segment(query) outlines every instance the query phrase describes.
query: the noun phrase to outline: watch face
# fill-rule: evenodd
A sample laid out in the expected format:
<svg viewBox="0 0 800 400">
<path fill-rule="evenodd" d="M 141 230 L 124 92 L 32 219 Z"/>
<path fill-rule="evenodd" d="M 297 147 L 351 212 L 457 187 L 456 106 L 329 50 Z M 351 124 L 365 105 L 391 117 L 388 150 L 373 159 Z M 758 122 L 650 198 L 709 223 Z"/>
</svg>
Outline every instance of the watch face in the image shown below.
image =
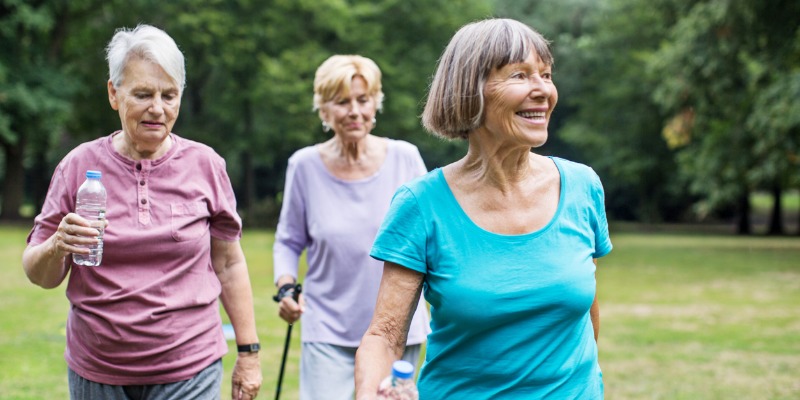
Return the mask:
<svg viewBox="0 0 800 400">
<path fill-rule="evenodd" d="M 258 352 L 260 349 L 260 344 L 256 343 L 254 344 L 242 345 L 238 346 L 238 351 L 241 352 Z"/>
</svg>

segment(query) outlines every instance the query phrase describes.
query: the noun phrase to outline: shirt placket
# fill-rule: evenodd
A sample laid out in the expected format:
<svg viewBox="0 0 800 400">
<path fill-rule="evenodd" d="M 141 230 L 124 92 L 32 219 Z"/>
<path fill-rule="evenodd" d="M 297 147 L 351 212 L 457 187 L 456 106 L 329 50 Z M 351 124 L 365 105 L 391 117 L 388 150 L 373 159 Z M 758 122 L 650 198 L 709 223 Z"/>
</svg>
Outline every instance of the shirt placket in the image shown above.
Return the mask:
<svg viewBox="0 0 800 400">
<path fill-rule="evenodd" d="M 149 183 L 149 176 L 152 165 L 150 160 L 138 160 L 134 167 L 134 172 L 137 182 L 137 194 L 138 216 L 139 224 L 147 226 L 151 221 L 150 205 L 151 206 L 148 189 Z"/>
</svg>

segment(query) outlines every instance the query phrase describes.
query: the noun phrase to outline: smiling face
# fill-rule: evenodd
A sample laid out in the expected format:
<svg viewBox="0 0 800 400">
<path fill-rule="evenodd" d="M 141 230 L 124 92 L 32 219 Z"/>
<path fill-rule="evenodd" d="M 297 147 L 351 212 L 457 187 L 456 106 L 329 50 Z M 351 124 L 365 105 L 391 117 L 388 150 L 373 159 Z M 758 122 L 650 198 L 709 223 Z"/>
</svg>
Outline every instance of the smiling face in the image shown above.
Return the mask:
<svg viewBox="0 0 800 400">
<path fill-rule="evenodd" d="M 539 147 L 545 143 L 548 135 L 547 130 L 550 117 L 558 99 L 558 94 L 552 79 L 552 66 L 542 62 L 534 51 L 523 62 L 506 65 L 491 72 L 485 85 L 485 114 L 484 127 L 494 134 L 531 147 Z"/>
<path fill-rule="evenodd" d="M 356 141 L 365 137 L 370 133 L 373 127 L 373 119 L 376 115 L 377 105 L 376 99 L 368 94 L 366 81 L 358 75 L 352 78 L 349 94 L 340 93 L 331 100 L 323 104 L 320 108 L 320 118 L 331 127 L 335 134 L 347 141 Z"/>
<path fill-rule="evenodd" d="M 134 56 L 127 63 L 124 69 L 122 84 L 115 88 L 110 80 L 108 84 L 108 91 L 111 107 L 119 112 L 124 136 L 125 153 L 135 158 L 150 158 L 165 151 L 162 145 L 172 142 L 166 141 L 178 116 L 181 98 L 180 88 L 169 75 L 158 64 Z"/>
</svg>

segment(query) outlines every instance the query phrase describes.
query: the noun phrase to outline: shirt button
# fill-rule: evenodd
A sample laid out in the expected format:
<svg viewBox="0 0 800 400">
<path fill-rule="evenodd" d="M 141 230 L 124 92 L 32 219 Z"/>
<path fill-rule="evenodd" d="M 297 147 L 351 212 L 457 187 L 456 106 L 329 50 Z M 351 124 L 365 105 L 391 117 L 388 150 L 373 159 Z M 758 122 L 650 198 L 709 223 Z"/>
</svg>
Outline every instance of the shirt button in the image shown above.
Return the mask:
<svg viewBox="0 0 800 400">
<path fill-rule="evenodd" d="M 146 185 L 145 184 L 145 181 L 143 180 L 142 180 L 138 183 L 142 186 Z"/>
<path fill-rule="evenodd" d="M 137 170 L 141 170 L 142 169 L 142 165 L 140 164 L 136 164 L 136 168 Z"/>
<path fill-rule="evenodd" d="M 146 204 L 147 202 L 147 200 L 146 199 L 142 199 L 141 202 L 141 204 Z"/>
</svg>

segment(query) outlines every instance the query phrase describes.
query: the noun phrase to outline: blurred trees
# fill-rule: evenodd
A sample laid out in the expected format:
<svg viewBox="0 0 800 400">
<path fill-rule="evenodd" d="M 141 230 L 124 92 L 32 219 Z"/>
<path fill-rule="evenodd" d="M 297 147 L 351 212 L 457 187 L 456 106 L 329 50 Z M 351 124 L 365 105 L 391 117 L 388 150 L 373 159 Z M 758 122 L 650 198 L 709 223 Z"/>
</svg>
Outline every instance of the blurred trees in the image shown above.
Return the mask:
<svg viewBox="0 0 800 400">
<path fill-rule="evenodd" d="M 768 232 L 782 234 L 780 196 L 783 189 L 800 187 L 800 97 L 798 92 L 800 71 L 800 3 L 795 1 L 663 0 L 582 0 L 517 2 L 500 0 L 497 10 L 526 21 L 554 41 L 556 61 L 555 78 L 560 94 L 562 127 L 554 133 L 576 151 L 576 158 L 593 166 L 604 179 L 609 212 L 613 217 L 643 221 L 674 221 L 734 210 L 739 232 L 750 233 L 749 196 L 755 190 L 770 190 L 776 199 Z"/>
<path fill-rule="evenodd" d="M 103 49 L 116 28 L 150 22 L 171 34 L 186 55 L 187 85 L 175 133 L 209 144 L 225 157 L 247 225 L 274 226 L 287 159 L 295 149 L 327 139 L 311 109 L 313 74 L 319 64 L 331 54 L 357 53 L 374 59 L 382 69 L 386 100 L 374 133 L 417 143 L 429 168 L 445 165 L 464 153 L 464 143 L 442 141 L 424 133 L 418 119 L 435 62 L 452 34 L 463 24 L 491 15 L 515 18 L 530 24 L 553 42 L 560 102 L 551 122 L 551 139 L 541 151 L 590 164 L 603 177 L 610 217 L 643 221 L 679 221 L 733 211 L 739 215 L 741 232 L 749 231 L 748 193 L 766 189 L 778 195 L 785 189 L 800 187 L 800 33 L 800 3 L 790 1 L 726 0 L 482 0 L 219 0 L 197 1 L 115 0 L 0 0 L 0 172 L 2 176 L 2 219 L 16 218 L 23 202 L 39 207 L 56 161 L 77 144 L 119 130 L 118 116 L 109 107 L 105 87 L 107 72 Z M 782 233 L 780 202 L 776 202 L 771 233 Z"/>
<path fill-rule="evenodd" d="M 651 71 L 662 78 L 655 89 L 654 98 L 671 117 L 686 122 L 685 128 L 664 132 L 679 150 L 678 160 L 684 175 L 688 177 L 691 190 L 702 197 L 701 210 L 705 212 L 733 202 L 737 205 L 739 232 L 749 234 L 749 195 L 755 189 L 769 189 L 775 196 L 775 207 L 769 232 L 775 234 L 783 233 L 780 203 L 782 189 L 793 185 L 796 189 L 800 162 L 800 148 L 798 114 L 800 107 L 796 81 L 800 64 L 800 4 L 796 1 L 745 1 L 707 0 L 695 2 L 682 10 L 680 19 L 670 29 L 667 38 L 650 60 Z"/>
<path fill-rule="evenodd" d="M 45 161 L 43 155 L 48 149 L 53 138 L 60 133 L 59 129 L 70 116 L 70 101 L 76 87 L 69 77 L 69 67 L 63 63 L 64 44 L 63 35 L 66 29 L 66 22 L 63 17 L 66 7 L 64 2 L 44 2 L 38 5 L 12 0 L 1 0 L 0 5 L 0 104 L 0 146 L 2 150 L 3 168 L 2 194 L 3 206 L 0 212 L 0 219 L 17 219 L 23 202 L 26 154 L 36 154 L 27 164 L 31 169 L 44 168 Z M 37 201 L 42 200 L 42 187 L 31 188 Z"/>
<path fill-rule="evenodd" d="M 375 134 L 415 141 L 432 168 L 454 158 L 460 148 L 458 143 L 443 143 L 426 135 L 418 122 L 422 99 L 439 53 L 461 24 L 491 14 L 490 1 L 442 0 L 313 0 L 213 0 L 198 2 L 189 0 L 159 1 L 43 0 L 31 3 L 18 0 L 2 0 L 3 56 L 0 67 L 0 138 L 11 145 L 22 146 L 21 138 L 33 138 L 34 127 L 22 120 L 27 114 L 37 121 L 47 135 L 40 149 L 17 149 L 18 157 L 10 161 L 4 181 L 13 188 L 3 192 L 3 211 L 7 216 L 18 215 L 19 203 L 12 202 L 14 193 L 21 193 L 20 180 L 12 180 L 12 166 L 22 166 L 22 158 L 47 160 L 47 167 L 30 171 L 30 180 L 48 180 L 56 161 L 77 144 L 119 130 L 118 116 L 109 108 L 105 86 L 108 74 L 103 49 L 116 28 L 148 23 L 166 29 L 186 55 L 187 85 L 175 133 L 211 145 L 226 158 L 237 196 L 248 222 L 273 226 L 272 221 L 256 221 L 259 206 L 268 215 L 279 206 L 274 200 L 282 189 L 286 161 L 295 149 L 326 140 L 317 115 L 311 112 L 313 75 L 318 65 L 332 54 L 357 53 L 374 59 L 381 68 L 386 98 Z M 44 75 L 51 86 L 30 79 L 19 85 L 26 91 L 40 90 L 43 101 L 30 111 L 15 111 L 22 103 L 11 89 L 27 73 Z M 64 51 L 57 57 L 46 58 L 48 47 L 58 44 Z M 23 20 L 42 13 L 46 23 Z M 42 199 L 31 195 L 28 201 L 39 207 Z M 58 110 L 45 109 L 44 99 L 54 103 Z M 37 41 L 25 39 L 35 33 Z M 25 57 L 44 61 L 24 61 Z M 7 53 L 6 43 L 13 45 Z M 62 118 L 57 122 L 44 119 Z"/>
<path fill-rule="evenodd" d="M 597 1 L 589 0 L 570 0 L 562 2 L 539 0 L 520 7 L 519 2 L 507 1 L 513 6 L 508 15 L 526 15 L 523 19 L 553 42 L 555 60 L 554 79 L 559 91 L 559 104 L 556 108 L 562 127 L 551 134 L 567 143 L 575 153 L 574 158 L 592 166 L 603 179 L 609 215 L 615 218 L 649 222 L 680 221 L 692 200 L 683 187 L 672 152 L 660 135 L 664 118 L 651 94 L 658 81 L 645 73 L 647 57 L 657 47 L 676 17 L 668 1 L 620 0 Z"/>
</svg>

